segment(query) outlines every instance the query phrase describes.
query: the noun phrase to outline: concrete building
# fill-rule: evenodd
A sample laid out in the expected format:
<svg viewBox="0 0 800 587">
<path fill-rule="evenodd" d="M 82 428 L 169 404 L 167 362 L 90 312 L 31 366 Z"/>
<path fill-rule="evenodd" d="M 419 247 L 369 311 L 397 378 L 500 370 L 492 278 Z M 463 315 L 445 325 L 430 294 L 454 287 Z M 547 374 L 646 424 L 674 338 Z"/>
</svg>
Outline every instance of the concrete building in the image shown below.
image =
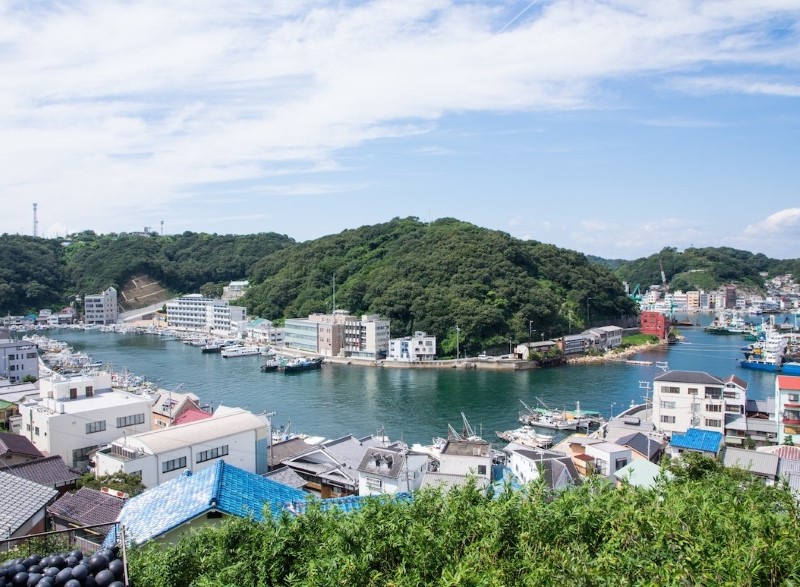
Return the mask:
<svg viewBox="0 0 800 587">
<path fill-rule="evenodd" d="M 241 298 L 245 293 L 249 285 L 249 281 L 245 280 L 241 280 L 239 281 L 231 281 L 228 286 L 224 286 L 223 289 L 222 299 L 226 301 L 232 301 Z"/>
<path fill-rule="evenodd" d="M 387 359 L 394 361 L 417 361 L 434 360 L 436 355 L 436 337 L 423 331 L 416 331 L 412 336 L 395 339 L 390 339 Z"/>
<path fill-rule="evenodd" d="M 306 352 L 331 357 L 349 357 L 376 360 L 385 356 L 389 346 L 389 322 L 373 315 L 354 316 L 343 310 L 337 310 L 330 314 L 312 314 L 305 318 L 287 319 L 284 324 L 284 334 L 285 346 Z"/>
<path fill-rule="evenodd" d="M 687 303 L 687 310 L 692 311 L 699 311 L 701 308 L 701 292 L 696 290 L 692 290 L 687 292 L 686 291 Z"/>
<path fill-rule="evenodd" d="M 246 322 L 246 309 L 238 306 L 230 306 L 227 301 L 207 297 L 200 294 L 189 294 L 167 302 L 167 325 L 172 328 L 225 334 L 239 330 L 238 325 Z"/>
<path fill-rule="evenodd" d="M 269 432 L 267 419 L 242 409 L 219 407 L 211 418 L 171 427 L 119 437 L 110 446 L 98 452 L 95 458 L 95 471 L 98 476 L 118 472 L 140 475 L 145 486 L 154 487 L 181 475 L 185 469 L 196 472 L 212 466 L 219 460 L 251 473 L 262 474 L 267 473 L 267 460 Z"/>
<path fill-rule="evenodd" d="M 117 322 L 119 315 L 119 309 L 116 289 L 110 287 L 99 294 L 86 295 L 84 298 L 84 322 L 87 324 L 96 324 L 100 325 L 113 324 Z"/>
<path fill-rule="evenodd" d="M 778 375 L 775 380 L 775 400 L 778 431 L 777 437 L 778 443 L 789 444 L 800 445 L 800 376 Z"/>
<path fill-rule="evenodd" d="M 670 327 L 668 319 L 663 313 L 654 311 L 642 311 L 640 315 L 640 329 L 643 334 L 656 336 L 661 340 L 666 339 L 669 333 Z"/>
<path fill-rule="evenodd" d="M 246 323 L 245 330 L 247 339 L 256 344 L 275 347 L 283 347 L 285 342 L 283 329 L 275 327 L 272 321 L 261 318 L 257 318 Z"/>
<path fill-rule="evenodd" d="M 428 459 L 427 455 L 411 452 L 406 450 L 378 447 L 369 447 L 357 469 L 359 474 L 359 487 L 358 492 L 359 496 L 393 494 L 412 491 L 420 488 L 427 465 Z"/>
<path fill-rule="evenodd" d="M 38 379 L 39 373 L 38 349 L 36 344 L 26 340 L 12 340 L 8 329 L 0 329 L 0 378 L 6 378 L 10 384 L 21 383 L 27 377 Z"/>
<path fill-rule="evenodd" d="M 590 340 L 593 347 L 602 350 L 608 350 L 618 348 L 621 344 L 623 328 L 616 326 L 600 326 L 585 331 L 581 334 Z"/>
<path fill-rule="evenodd" d="M 152 419 L 151 404 L 147 397 L 111 389 L 111 377 L 109 373 L 100 372 L 90 376 L 84 375 L 67 376 L 55 374 L 49 378 L 40 380 L 39 397 L 24 401 L 19 407 L 20 433 L 26 437 L 42 452 L 49 455 L 58 455 L 71 467 L 79 469 L 88 466 L 90 454 L 98 448 L 126 434 L 134 434 L 151 429 Z"/>
<path fill-rule="evenodd" d="M 492 457 L 491 446 L 487 441 L 480 439 L 448 439 L 441 451 L 439 458 L 439 473 L 446 475 L 467 476 L 474 476 L 487 482 L 491 482 Z"/>
<path fill-rule="evenodd" d="M 550 489 L 557 490 L 565 489 L 580 483 L 579 474 L 571 458 L 563 453 L 525 446 L 514 443 L 510 443 L 504 450 L 507 456 L 507 466 L 522 485 L 527 484 L 543 478 Z"/>
<path fill-rule="evenodd" d="M 653 422 L 665 434 L 670 437 L 675 433 L 683 433 L 690 429 L 709 430 L 725 434 L 728 416 L 736 416 L 735 420 L 744 415 L 747 398 L 747 382 L 735 376 L 729 376 L 726 380 L 704 372 L 692 371 L 671 371 L 655 377 L 653 387 Z M 739 433 L 732 432 L 731 436 L 739 436 Z"/>
</svg>

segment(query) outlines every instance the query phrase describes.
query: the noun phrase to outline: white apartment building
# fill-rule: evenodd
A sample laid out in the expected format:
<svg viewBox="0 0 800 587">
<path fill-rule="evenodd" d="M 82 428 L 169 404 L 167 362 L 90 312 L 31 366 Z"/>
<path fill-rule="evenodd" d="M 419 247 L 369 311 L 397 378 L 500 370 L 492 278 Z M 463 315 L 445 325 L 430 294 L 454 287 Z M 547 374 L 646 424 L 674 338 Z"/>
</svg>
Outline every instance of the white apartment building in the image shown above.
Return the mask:
<svg viewBox="0 0 800 587">
<path fill-rule="evenodd" d="M 19 404 L 20 433 L 29 439 L 39 450 L 48 455 L 59 455 L 71 467 L 80 469 L 88 464 L 89 454 L 100 446 L 107 444 L 126 434 L 134 434 L 150 430 L 152 423 L 151 403 L 147 397 L 111 389 L 111 374 L 102 372 L 91 375 L 64 376 L 56 374 L 49 378 L 40 380 L 39 397 Z"/>
<path fill-rule="evenodd" d="M 122 471 L 131 474 L 139 474 L 145 487 L 154 487 L 178 476 L 185 470 L 196 472 L 214 465 L 220 459 L 231 465 L 252 473 L 263 474 L 267 472 L 267 463 L 269 432 L 267 419 L 240 408 L 219 407 L 211 418 L 158 430 L 131 435 L 116 439 L 110 447 L 97 452 L 95 472 L 98 476 Z"/>
<path fill-rule="evenodd" d="M 36 343 L 23 340 L 14 340 L 10 338 L 10 332 L 6 329 L 0 329 L 0 378 L 6 378 L 10 384 L 22 383 L 26 376 L 38 378 L 39 373 L 38 350 Z"/>
<path fill-rule="evenodd" d="M 230 306 L 227 301 L 207 297 L 200 294 L 189 294 L 167 302 L 167 326 L 174 328 L 209 332 L 228 333 L 237 329 L 237 325 L 246 321 L 246 309 L 238 306 Z"/>
<path fill-rule="evenodd" d="M 84 322 L 87 324 L 98 324 L 103 325 L 116 323 L 119 316 L 119 311 L 116 288 L 110 287 L 99 294 L 87 295 L 84 298 Z"/>
<path fill-rule="evenodd" d="M 775 401 L 778 433 L 777 438 L 779 443 L 785 444 L 789 438 L 795 446 L 800 445 L 800 376 L 778 375 L 775 382 Z"/>
<path fill-rule="evenodd" d="M 272 321 L 260 318 L 247 322 L 245 329 L 246 335 L 249 340 L 257 344 L 278 347 L 284 346 L 284 329 L 275 327 Z"/>
<path fill-rule="evenodd" d="M 700 371 L 671 371 L 655 377 L 653 387 L 653 421 L 659 430 L 669 436 L 676 432 L 683 433 L 692 428 L 726 433 L 726 421 L 740 420 L 744 416 L 747 397 L 747 382 L 733 375 L 725 379 Z"/>
<path fill-rule="evenodd" d="M 345 356 L 357 358 L 372 359 L 386 358 L 389 349 L 390 331 L 390 321 L 375 315 L 362 315 L 360 320 L 345 321 Z"/>
<path fill-rule="evenodd" d="M 298 318 L 285 320 L 284 333 L 285 346 L 325 356 L 332 356 L 376 359 L 384 357 L 388 351 L 390 322 L 373 315 L 363 315 L 359 317 L 350 314 L 345 310 L 337 310 L 332 314 L 313 314 L 304 319 Z"/>
<path fill-rule="evenodd" d="M 399 361 L 413 361 L 434 360 L 436 355 L 436 337 L 423 331 L 415 331 L 413 336 L 394 339 L 390 339 L 389 344 L 388 360 Z"/>
</svg>

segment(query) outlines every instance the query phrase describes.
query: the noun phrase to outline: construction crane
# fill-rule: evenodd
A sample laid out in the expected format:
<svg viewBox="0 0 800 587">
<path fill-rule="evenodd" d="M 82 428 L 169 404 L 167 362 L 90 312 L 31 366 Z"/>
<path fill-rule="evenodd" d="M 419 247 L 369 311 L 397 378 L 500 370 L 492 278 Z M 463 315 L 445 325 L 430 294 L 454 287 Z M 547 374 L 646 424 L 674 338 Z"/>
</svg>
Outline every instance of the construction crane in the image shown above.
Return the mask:
<svg viewBox="0 0 800 587">
<path fill-rule="evenodd" d="M 669 288 L 667 283 L 662 261 L 659 258 L 660 273 L 662 284 L 665 290 L 665 293 L 669 293 Z"/>
<path fill-rule="evenodd" d="M 661 259 L 659 259 L 660 273 L 662 282 L 662 286 L 664 290 L 664 297 L 666 302 L 668 297 L 670 305 L 667 315 L 670 321 L 674 320 L 675 312 L 675 307 L 673 298 L 670 296 L 669 287 L 666 278 L 665 273 Z"/>
</svg>

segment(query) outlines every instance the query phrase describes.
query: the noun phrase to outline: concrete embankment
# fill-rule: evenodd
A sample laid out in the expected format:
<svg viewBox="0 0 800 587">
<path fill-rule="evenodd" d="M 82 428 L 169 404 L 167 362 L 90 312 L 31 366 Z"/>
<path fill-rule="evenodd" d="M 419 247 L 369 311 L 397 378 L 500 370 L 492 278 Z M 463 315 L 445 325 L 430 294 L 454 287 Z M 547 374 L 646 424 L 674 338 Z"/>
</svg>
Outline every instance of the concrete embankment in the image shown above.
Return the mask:
<svg viewBox="0 0 800 587">
<path fill-rule="evenodd" d="M 667 346 L 666 341 L 654 344 L 645 344 L 632 346 L 622 350 L 614 350 L 598 355 L 584 355 L 579 357 L 575 357 L 567 359 L 567 364 L 585 364 L 609 362 L 613 361 L 624 362 L 631 356 L 643 351 L 664 348 Z"/>
</svg>

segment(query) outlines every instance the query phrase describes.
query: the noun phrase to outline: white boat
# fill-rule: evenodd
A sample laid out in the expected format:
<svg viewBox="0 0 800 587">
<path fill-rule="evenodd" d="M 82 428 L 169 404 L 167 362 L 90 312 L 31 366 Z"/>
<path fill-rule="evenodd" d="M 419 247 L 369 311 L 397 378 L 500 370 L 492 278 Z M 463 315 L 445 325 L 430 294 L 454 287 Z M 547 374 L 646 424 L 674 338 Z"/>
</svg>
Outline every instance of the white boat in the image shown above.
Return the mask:
<svg viewBox="0 0 800 587">
<path fill-rule="evenodd" d="M 221 356 L 224 358 L 228 358 L 259 355 L 261 350 L 257 347 L 250 347 L 242 345 L 234 345 L 225 347 L 221 351 Z"/>
<path fill-rule="evenodd" d="M 537 432 L 532 427 L 524 426 L 519 428 L 502 432 L 496 432 L 498 437 L 509 442 L 514 442 L 521 445 L 536 448 L 546 448 L 552 446 L 554 439 L 553 435 L 542 434 Z"/>
<path fill-rule="evenodd" d="M 537 400 L 545 407 L 541 408 L 532 408 L 520 400 L 525 408 L 525 412 L 520 412 L 519 417 L 519 421 L 525 425 L 561 430 L 576 430 L 579 424 L 584 425 L 579 418 L 568 418 L 564 412 L 550 409 L 543 402 L 537 398 Z"/>
</svg>

